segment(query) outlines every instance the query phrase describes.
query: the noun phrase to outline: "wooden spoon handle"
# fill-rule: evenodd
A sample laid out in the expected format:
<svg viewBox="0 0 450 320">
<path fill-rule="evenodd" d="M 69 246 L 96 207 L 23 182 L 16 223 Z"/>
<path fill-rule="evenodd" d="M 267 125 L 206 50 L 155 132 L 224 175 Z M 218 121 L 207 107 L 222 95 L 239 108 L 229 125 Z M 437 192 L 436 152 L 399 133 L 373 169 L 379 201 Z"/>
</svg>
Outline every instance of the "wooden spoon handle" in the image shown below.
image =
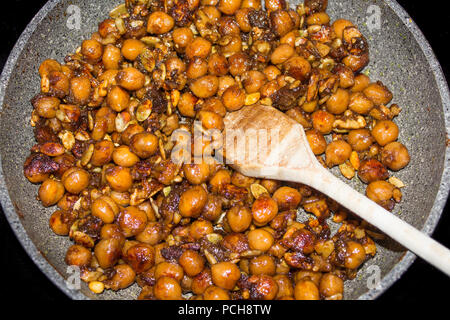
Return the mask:
<svg viewBox="0 0 450 320">
<path fill-rule="evenodd" d="M 450 250 L 440 244 L 431 238 L 402 220 L 383 208 L 336 177 L 324 168 L 315 168 L 301 171 L 293 169 L 292 178 L 295 173 L 297 179 L 290 180 L 305 183 L 335 200 L 374 226 L 377 227 L 393 239 L 448 275 L 450 276 Z"/>
</svg>

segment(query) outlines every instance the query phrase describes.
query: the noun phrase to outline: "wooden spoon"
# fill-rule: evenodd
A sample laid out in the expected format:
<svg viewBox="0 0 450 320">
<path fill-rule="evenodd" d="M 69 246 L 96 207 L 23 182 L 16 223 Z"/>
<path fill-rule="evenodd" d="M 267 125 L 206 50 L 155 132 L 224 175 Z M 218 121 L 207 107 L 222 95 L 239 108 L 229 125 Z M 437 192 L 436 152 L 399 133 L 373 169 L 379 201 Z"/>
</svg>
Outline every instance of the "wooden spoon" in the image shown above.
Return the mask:
<svg viewBox="0 0 450 320">
<path fill-rule="evenodd" d="M 445 247 L 397 217 L 346 184 L 331 173 L 320 164 L 311 150 L 302 126 L 298 123 L 281 112 L 271 107 L 260 105 L 247 106 L 236 112 L 230 113 L 225 117 L 225 151 L 226 163 L 244 175 L 259 178 L 264 178 L 296 182 L 310 186 L 335 200 L 416 254 L 450 276 L 450 250 Z"/>
</svg>

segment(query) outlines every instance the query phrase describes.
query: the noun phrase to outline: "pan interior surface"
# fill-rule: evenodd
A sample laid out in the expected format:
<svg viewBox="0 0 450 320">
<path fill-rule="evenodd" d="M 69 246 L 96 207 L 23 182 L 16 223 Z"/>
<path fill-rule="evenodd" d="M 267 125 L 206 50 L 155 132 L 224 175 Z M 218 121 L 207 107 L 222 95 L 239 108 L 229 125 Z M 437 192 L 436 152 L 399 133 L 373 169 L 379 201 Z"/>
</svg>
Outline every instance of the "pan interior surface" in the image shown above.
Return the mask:
<svg viewBox="0 0 450 320">
<path fill-rule="evenodd" d="M 84 39 L 89 38 L 91 33 L 96 31 L 98 23 L 107 17 L 110 10 L 124 0 L 107 1 L 51 0 L 30 25 L 26 37 L 22 37 L 11 56 L 2 78 L 0 97 L 3 101 L 0 106 L 1 112 L 0 148 L 3 176 L 1 196 L 4 211 L 19 239 L 33 259 L 52 281 L 72 298 L 115 299 L 135 299 L 138 293 L 137 285 L 118 292 L 108 291 L 98 296 L 92 294 L 83 283 L 80 291 L 70 290 L 64 285 L 64 280 L 70 275 L 64 262 L 65 252 L 71 243 L 68 238 L 55 235 L 48 226 L 48 220 L 54 209 L 44 209 L 36 199 L 38 186 L 30 184 L 23 175 L 22 164 L 34 142 L 33 131 L 29 124 L 32 107 L 29 100 L 38 93 L 40 81 L 37 68 L 44 59 L 52 58 L 62 62 L 66 54 L 74 52 Z M 433 56 L 422 50 L 428 44 L 418 42 L 415 35 L 402 10 L 396 12 L 398 5 L 390 1 L 330 0 L 328 12 L 332 19 L 343 18 L 350 20 L 358 26 L 369 41 L 371 62 L 367 69 L 372 80 L 380 80 L 394 92 L 394 102 L 404 109 L 396 121 L 401 129 L 400 139 L 411 153 L 411 162 L 408 167 L 394 175 L 406 183 L 401 204 L 396 206 L 394 213 L 415 227 L 430 233 L 437 223 L 448 193 L 448 155 L 446 159 L 446 116 L 449 110 L 442 94 L 448 95 L 448 89 L 438 79 L 442 76 L 438 64 L 430 65 L 430 60 L 435 61 Z M 378 252 L 375 258 L 366 263 L 355 279 L 346 283 L 345 299 L 374 298 L 400 277 L 415 257 L 410 252 L 405 257 L 405 250 L 391 241 L 378 242 Z M 377 287 L 372 281 L 378 273 L 382 280 Z M 354 187 L 363 192 L 363 185 L 355 181 Z M 380 24 L 375 26 L 374 22 L 378 16 Z M 295 6 L 296 1 L 292 1 L 290 6 Z"/>
</svg>

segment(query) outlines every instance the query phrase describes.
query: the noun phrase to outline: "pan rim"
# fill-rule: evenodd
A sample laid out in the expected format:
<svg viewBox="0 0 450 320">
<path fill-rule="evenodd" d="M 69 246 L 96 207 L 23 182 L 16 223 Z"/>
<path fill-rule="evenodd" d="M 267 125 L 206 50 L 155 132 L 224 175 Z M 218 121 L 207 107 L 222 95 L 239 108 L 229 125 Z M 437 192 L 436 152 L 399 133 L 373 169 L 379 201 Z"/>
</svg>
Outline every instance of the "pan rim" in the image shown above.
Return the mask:
<svg viewBox="0 0 450 320">
<path fill-rule="evenodd" d="M 45 257 L 37 248 L 29 237 L 18 216 L 10 198 L 3 173 L 2 159 L 0 154 L 0 200 L 5 216 L 13 231 L 22 246 L 34 263 L 52 282 L 57 287 L 70 298 L 83 300 L 89 298 L 77 290 L 70 290 L 66 285 L 63 276 L 47 261 Z M 436 57 L 430 45 L 419 28 L 406 11 L 394 0 L 383 0 L 395 13 L 401 20 L 412 34 L 426 58 L 432 72 L 438 88 L 443 108 L 446 133 L 450 133 L 450 96 L 448 85 L 439 62 Z M 49 0 L 34 17 L 22 33 L 14 46 L 5 64 L 0 77 L 0 116 L 3 109 L 4 97 L 13 69 L 23 49 L 38 26 L 51 10 L 63 0 Z M 431 235 L 438 223 L 448 197 L 450 188 L 450 148 L 447 147 L 445 152 L 444 167 L 438 191 L 432 208 L 421 230 L 426 234 Z M 377 288 L 370 290 L 357 298 L 365 300 L 377 298 L 395 282 L 411 265 L 417 257 L 408 250 L 403 257 L 383 278 Z"/>
</svg>

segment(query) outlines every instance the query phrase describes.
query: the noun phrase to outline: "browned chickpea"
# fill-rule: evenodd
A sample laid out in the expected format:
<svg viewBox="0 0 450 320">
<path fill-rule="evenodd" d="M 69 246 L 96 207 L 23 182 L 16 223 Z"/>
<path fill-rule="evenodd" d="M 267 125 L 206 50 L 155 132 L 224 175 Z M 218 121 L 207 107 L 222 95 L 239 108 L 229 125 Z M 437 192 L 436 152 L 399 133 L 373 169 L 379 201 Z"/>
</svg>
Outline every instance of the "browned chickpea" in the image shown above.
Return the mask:
<svg viewBox="0 0 450 320">
<path fill-rule="evenodd" d="M 109 280 L 107 280 L 107 283 L 110 288 L 115 291 L 129 287 L 134 281 L 136 276 L 136 274 L 132 268 L 127 264 L 120 264 L 114 267 L 114 276 Z"/>
<path fill-rule="evenodd" d="M 272 197 L 277 203 L 278 207 L 279 210 L 283 211 L 292 209 L 296 209 L 300 203 L 302 198 L 301 194 L 295 189 L 290 187 L 285 186 L 276 190 Z"/>
<path fill-rule="evenodd" d="M 358 129 L 354 130 L 351 130 L 348 135 L 348 143 L 351 145 L 352 149 L 358 152 L 364 151 L 368 149 L 372 144 L 374 140 L 368 129 Z"/>
<path fill-rule="evenodd" d="M 185 217 L 198 217 L 202 211 L 206 203 L 207 199 L 207 194 L 203 187 L 199 186 L 195 186 L 182 193 L 179 204 L 179 210 L 181 215 Z"/>
<path fill-rule="evenodd" d="M 39 196 L 39 198 L 44 206 L 47 207 L 51 206 L 57 203 L 63 196 L 65 191 L 63 183 L 59 181 L 51 179 L 46 179 L 41 185 L 38 192 Z"/>
<path fill-rule="evenodd" d="M 343 19 L 337 19 L 332 25 L 332 26 L 337 37 L 342 40 L 343 36 L 343 32 L 345 28 L 354 26 L 353 23 L 347 20 Z"/>
<path fill-rule="evenodd" d="M 227 89 L 232 86 L 237 84 L 236 80 L 233 77 L 229 76 L 221 76 L 219 79 L 219 84 L 217 94 L 218 97 L 221 97 L 226 90 Z"/>
<path fill-rule="evenodd" d="M 234 263 L 228 262 L 220 262 L 211 266 L 211 270 L 212 280 L 215 285 L 221 288 L 228 290 L 232 290 L 235 286 L 237 282 L 241 275 L 239 268 Z"/>
<path fill-rule="evenodd" d="M 249 245 L 250 249 L 254 250 L 258 250 L 264 252 L 268 251 L 272 246 L 274 242 L 274 239 L 272 234 L 266 230 L 265 230 L 261 228 L 260 229 L 256 229 L 249 231 L 248 236 Z"/>
<path fill-rule="evenodd" d="M 68 76 L 67 76 L 63 73 L 59 71 L 50 71 L 48 75 L 47 76 L 49 80 L 49 93 L 53 96 L 55 96 L 59 98 L 64 98 L 69 92 L 70 88 L 70 84 Z"/>
<path fill-rule="evenodd" d="M 54 71 L 61 71 L 61 66 L 59 62 L 53 59 L 46 59 L 40 64 L 39 69 L 38 71 L 41 77 L 46 76 L 51 72 Z"/>
<path fill-rule="evenodd" d="M 273 29 L 276 35 L 280 37 L 284 36 L 286 34 L 291 31 L 294 27 L 294 23 L 291 17 L 287 11 L 277 10 L 279 11 L 274 11 L 270 13 L 270 19 L 272 23 Z"/>
<path fill-rule="evenodd" d="M 227 111 L 222 102 L 220 98 L 215 97 L 209 98 L 203 103 L 201 111 L 210 111 L 215 113 L 221 116 L 221 117 L 225 117 Z"/>
<path fill-rule="evenodd" d="M 330 18 L 327 13 L 323 12 L 318 12 L 312 14 L 306 18 L 306 23 L 309 25 L 322 25 L 327 24 L 330 22 Z"/>
<path fill-rule="evenodd" d="M 155 270 L 155 279 L 158 279 L 162 277 L 169 277 L 174 279 L 180 282 L 184 275 L 184 271 L 182 267 L 177 263 L 175 262 L 164 261 L 157 264 Z"/>
<path fill-rule="evenodd" d="M 296 300 L 318 300 L 320 299 L 319 290 L 315 283 L 313 281 L 309 280 L 300 280 L 295 284 L 294 295 Z"/>
<path fill-rule="evenodd" d="M 209 184 L 211 187 L 211 191 L 216 192 L 217 192 L 224 186 L 231 183 L 231 176 L 228 170 L 222 169 L 218 171 L 217 171 L 211 179 L 210 178 Z"/>
<path fill-rule="evenodd" d="M 255 299 L 264 300 L 273 300 L 277 296 L 278 290 L 278 286 L 276 281 L 271 276 L 267 275 L 253 275 L 248 279 L 252 286 L 251 294 L 251 298 Z"/>
<path fill-rule="evenodd" d="M 337 276 L 331 273 L 327 273 L 322 276 L 322 277 L 320 281 L 319 290 L 320 294 L 325 297 L 328 298 L 334 297 L 338 299 L 343 297 L 342 296 L 344 285 L 343 280 L 341 279 Z"/>
<path fill-rule="evenodd" d="M 182 254 L 179 259 L 179 264 L 183 267 L 184 271 L 188 276 L 193 277 L 199 274 L 203 269 L 204 268 L 205 262 L 204 258 L 197 252 L 193 250 L 187 250 L 182 253 Z"/>
<path fill-rule="evenodd" d="M 239 76 L 243 74 L 251 69 L 251 62 L 247 54 L 243 52 L 237 52 L 228 58 L 229 67 L 229 71 L 232 76 Z"/>
<path fill-rule="evenodd" d="M 100 60 L 102 56 L 103 52 L 103 47 L 101 43 L 95 40 L 89 39 L 90 40 L 85 40 L 82 42 L 81 49 L 81 53 L 85 58 L 91 62 L 96 62 Z"/>
<path fill-rule="evenodd" d="M 289 45 L 293 47 L 295 47 L 296 32 L 292 31 L 288 33 L 287 34 L 280 38 L 280 44 L 285 44 Z"/>
<path fill-rule="evenodd" d="M 70 97 L 73 102 L 77 104 L 82 105 L 86 104 L 89 100 L 91 92 L 91 87 L 90 80 L 85 76 L 78 76 L 80 77 L 75 77 L 70 80 Z"/>
<path fill-rule="evenodd" d="M 396 171 L 400 170 L 407 166 L 410 161 L 410 157 L 407 148 L 402 144 L 398 142 L 391 142 L 384 147 L 381 152 L 381 160 L 383 164 L 387 166 L 390 170 Z"/>
<path fill-rule="evenodd" d="M 172 278 L 168 277 L 160 277 L 156 282 L 154 289 L 154 296 L 159 300 L 180 300 L 181 298 L 182 290 L 179 282 Z"/>
<path fill-rule="evenodd" d="M 285 297 L 290 297 L 294 296 L 294 288 L 291 281 L 287 275 L 283 275 L 279 274 L 273 277 L 273 278 L 277 284 L 278 288 L 278 292 L 276 297 L 277 299 Z"/>
<path fill-rule="evenodd" d="M 345 268 L 352 269 L 356 269 L 365 261 L 366 257 L 366 255 L 364 249 L 362 245 L 354 241 L 348 241 L 346 244 L 346 255 L 344 259 L 344 264 Z"/>
<path fill-rule="evenodd" d="M 196 112 L 194 108 L 196 104 L 198 99 L 193 95 L 189 92 L 184 92 L 181 96 L 178 104 L 177 107 L 181 115 L 185 116 L 186 117 L 191 117 L 191 118 L 195 117 L 196 113 Z"/>
<path fill-rule="evenodd" d="M 363 93 L 359 92 L 351 93 L 349 105 L 349 109 L 357 113 L 365 115 L 369 113 L 370 111 L 374 106 L 373 102 L 364 95 Z"/>
<path fill-rule="evenodd" d="M 189 235 L 195 240 L 199 240 L 204 237 L 204 236 L 214 232 L 213 226 L 211 222 L 207 220 L 199 219 L 197 220 L 196 220 L 190 225 L 189 230 Z"/>
<path fill-rule="evenodd" d="M 43 95 L 39 95 L 32 99 L 32 103 L 34 108 L 39 116 L 45 118 L 50 119 L 55 117 L 56 116 L 56 112 L 59 108 L 60 104 L 60 100 L 56 97 L 45 96 Z"/>
<path fill-rule="evenodd" d="M 218 196 L 212 194 L 208 194 L 208 199 L 206 204 L 202 211 L 201 217 L 205 219 L 211 221 L 216 221 L 220 216 L 222 212 L 222 208 L 223 200 Z"/>
<path fill-rule="evenodd" d="M 315 155 L 319 155 L 325 152 L 327 144 L 325 139 L 323 135 L 318 131 L 314 129 L 305 132 L 306 136 L 306 137 L 311 148 L 311 149 Z"/>
<path fill-rule="evenodd" d="M 358 171 L 358 175 L 361 180 L 367 184 L 379 180 L 384 180 L 389 177 L 389 173 L 385 167 L 382 163 L 375 159 L 369 159 L 361 161 Z"/>
<path fill-rule="evenodd" d="M 123 144 L 128 145 L 130 145 L 131 141 L 131 138 L 136 134 L 145 131 L 145 130 L 143 127 L 138 124 L 131 124 L 126 128 L 124 132 L 122 132 L 121 139 Z"/>
<path fill-rule="evenodd" d="M 199 164 L 187 164 L 183 165 L 183 170 L 185 178 L 192 184 L 199 185 L 197 184 L 201 184 L 204 182 L 208 179 L 210 173 L 210 169 L 208 164 L 204 162 L 203 162 Z"/>
<path fill-rule="evenodd" d="M 219 43 L 221 47 L 220 48 L 220 53 L 224 55 L 224 56 L 228 56 L 241 52 L 242 48 L 242 41 L 239 34 L 238 35 L 234 34 L 224 36 Z"/>
<path fill-rule="evenodd" d="M 131 187 L 133 180 L 129 168 L 125 168 L 120 166 L 113 166 L 106 169 L 105 176 L 106 180 L 113 190 L 120 192 L 126 192 Z"/>
<path fill-rule="evenodd" d="M 368 185 L 366 189 L 366 196 L 375 202 L 382 205 L 391 199 L 393 195 L 394 187 L 393 185 L 385 181 L 381 180 L 380 181 L 376 181 L 372 182 Z"/>
<path fill-rule="evenodd" d="M 138 133 L 134 135 L 131 139 L 130 143 L 130 147 L 133 153 L 134 153 L 141 158 L 146 159 L 153 155 L 158 149 L 158 145 L 159 145 L 157 137 L 151 133 L 147 132 L 141 132 L 143 133 Z"/>
<path fill-rule="evenodd" d="M 67 265 L 72 266 L 72 265 L 81 267 L 89 265 L 92 259 L 92 255 L 90 250 L 80 245 L 73 245 L 68 249 L 65 257 L 65 261 Z"/>
<path fill-rule="evenodd" d="M 393 97 L 392 93 L 380 82 L 376 82 L 378 83 L 372 83 L 367 86 L 363 91 L 365 95 L 366 96 L 376 105 L 384 105 L 388 104 L 392 99 Z"/>
<path fill-rule="evenodd" d="M 266 81 L 266 77 L 265 74 L 259 71 L 254 70 L 250 70 L 250 71 L 244 73 L 241 80 L 244 87 L 247 93 L 254 93 L 259 91 Z"/>
<path fill-rule="evenodd" d="M 91 164 L 98 167 L 110 162 L 112 158 L 112 156 L 114 149 L 114 143 L 110 141 L 106 140 L 95 142 L 94 149 L 91 159 Z"/>
<path fill-rule="evenodd" d="M 275 180 L 267 179 L 262 179 L 260 183 L 270 194 L 274 193 L 279 186 L 280 186 L 280 182 Z"/>
<path fill-rule="evenodd" d="M 301 280 L 309 280 L 313 281 L 316 285 L 317 286 L 319 286 L 320 280 L 322 276 L 322 273 L 318 272 L 311 271 L 305 270 L 299 270 L 295 275 L 294 282 L 296 283 Z"/>
<path fill-rule="evenodd" d="M 112 159 L 118 166 L 127 167 L 131 167 L 137 163 L 140 159 L 139 158 L 136 154 L 131 151 L 130 147 L 129 147 L 125 145 L 122 145 L 116 148 L 115 148 L 112 154 Z"/>
<path fill-rule="evenodd" d="M 192 32 L 189 28 L 184 27 L 182 28 L 175 28 L 172 34 L 173 40 L 176 46 L 179 48 L 183 49 L 187 47 L 189 43 L 190 43 L 194 40 L 194 36 Z"/>
<path fill-rule="evenodd" d="M 294 55 L 295 51 L 293 47 L 287 44 L 280 44 L 272 53 L 270 58 L 272 63 L 276 65 L 276 64 L 280 64 L 285 62 L 286 61 L 292 56 Z"/>
<path fill-rule="evenodd" d="M 115 238 L 109 238 L 107 239 L 103 239 L 99 241 L 96 245 L 94 249 L 94 253 L 97 260 L 101 268 L 105 269 L 113 266 L 117 262 L 120 257 L 121 252 L 120 241 Z"/>
<path fill-rule="evenodd" d="M 352 71 L 356 73 L 361 71 L 362 69 L 368 65 L 369 61 L 369 54 L 370 53 L 366 52 L 361 55 L 353 55 L 351 54 L 345 57 L 342 61 L 345 66 L 349 67 Z"/>
<path fill-rule="evenodd" d="M 162 239 L 162 227 L 160 223 L 156 222 L 149 222 L 146 226 L 142 232 L 136 235 L 136 240 L 152 245 L 155 245 L 159 243 Z"/>
<path fill-rule="evenodd" d="M 344 112 L 347 108 L 349 104 L 350 99 L 348 91 L 343 89 L 339 88 L 335 93 L 331 95 L 329 99 L 327 100 L 326 105 L 328 111 L 334 114 L 340 114 Z"/>
<path fill-rule="evenodd" d="M 80 168 L 77 167 L 73 167 L 64 172 L 64 173 L 60 181 L 64 184 L 64 188 L 69 192 L 74 194 L 78 194 L 89 186 L 90 176 L 88 172 Z"/>
<path fill-rule="evenodd" d="M 203 127 L 206 129 L 217 129 L 221 131 L 224 129 L 224 124 L 222 116 L 214 112 L 201 110 L 198 114 L 198 117 L 201 122 Z"/>
<path fill-rule="evenodd" d="M 219 0 L 218 7 L 219 10 L 223 13 L 227 15 L 232 15 L 240 8 L 242 0 Z"/>
<path fill-rule="evenodd" d="M 219 82 L 218 78 L 215 76 L 210 75 L 206 75 L 195 80 L 190 84 L 190 88 L 194 95 L 200 98 L 208 98 L 216 94 L 217 90 L 218 90 Z"/>
<path fill-rule="evenodd" d="M 227 74 L 228 72 L 228 62 L 226 58 L 222 54 L 218 53 L 214 53 L 209 57 L 208 64 L 208 71 L 211 75 L 222 76 Z"/>
<path fill-rule="evenodd" d="M 146 271 L 152 267 L 153 267 L 155 260 L 155 252 L 153 247 L 144 243 L 140 243 L 133 246 L 126 251 L 126 260 L 128 264 L 132 267 L 135 272 L 140 273 Z"/>
<path fill-rule="evenodd" d="M 141 53 L 145 47 L 145 45 L 142 41 L 135 39 L 126 39 L 123 43 L 121 50 L 122 55 L 127 59 L 131 61 L 134 61 Z"/>
<path fill-rule="evenodd" d="M 203 295 L 203 299 L 206 300 L 228 300 L 231 298 L 230 297 L 227 291 L 219 287 L 217 287 L 213 285 L 211 285 L 204 290 Z"/>
<path fill-rule="evenodd" d="M 251 11 L 253 11 L 249 8 L 242 7 L 242 3 L 241 5 L 241 9 L 237 10 L 235 14 L 235 18 L 237 23 L 238 23 L 239 27 L 242 32 L 250 32 L 252 28 L 251 24 L 250 24 L 248 16 Z"/>
<path fill-rule="evenodd" d="M 227 211 L 226 217 L 229 225 L 233 232 L 243 232 L 248 229 L 252 221 L 252 214 L 250 210 L 246 207 L 236 205 Z"/>
<path fill-rule="evenodd" d="M 125 238 L 121 232 L 119 226 L 116 224 L 104 224 L 101 229 L 100 231 L 100 235 L 101 239 L 108 239 L 113 238 L 118 239 L 121 245 L 122 246 L 125 242 Z"/>
<path fill-rule="evenodd" d="M 266 196 L 262 196 L 254 201 L 252 208 L 252 212 L 254 224 L 258 226 L 262 226 L 268 223 L 277 215 L 278 211 L 278 206 L 276 201 L 271 198 Z"/>
<path fill-rule="evenodd" d="M 265 8 L 266 10 L 270 12 L 270 11 L 285 10 L 287 7 L 287 5 L 285 1 L 281 0 L 264 0 Z"/>
<path fill-rule="evenodd" d="M 353 87 L 351 88 L 351 92 L 361 92 L 366 89 L 369 85 L 370 83 L 370 79 L 367 75 L 363 74 L 360 74 L 355 77 L 354 82 L 355 82 Z"/>
<path fill-rule="evenodd" d="M 189 60 L 193 59 L 195 57 L 199 57 L 203 59 L 207 58 L 211 51 L 212 46 L 210 42 L 207 40 L 201 37 L 197 37 L 187 45 L 185 52 L 186 56 Z"/>
<path fill-rule="evenodd" d="M 63 235 L 67 236 L 69 233 L 72 221 L 72 219 L 69 213 L 63 210 L 56 210 L 52 215 L 49 220 L 49 225 L 53 232 L 58 235 Z"/>
<path fill-rule="evenodd" d="M 145 76 L 140 71 L 135 68 L 131 67 L 127 67 L 118 72 L 116 78 L 117 83 L 122 87 L 127 90 L 131 91 L 135 91 L 140 89 L 144 86 L 145 82 Z"/>
<path fill-rule="evenodd" d="M 272 276 L 275 275 L 276 267 L 275 262 L 272 256 L 266 255 L 261 255 L 251 259 L 250 262 L 249 266 L 250 274 L 255 275 L 260 275 L 264 274 Z"/>
<path fill-rule="evenodd" d="M 397 125 L 393 122 L 389 120 L 383 120 L 376 122 L 376 123 L 371 132 L 372 135 L 380 146 L 384 146 L 396 140 L 397 140 L 399 133 L 399 129 Z"/>
<path fill-rule="evenodd" d="M 276 67 L 277 66 L 270 65 L 265 68 L 263 72 L 269 81 L 275 80 L 281 73 L 281 70 Z"/>
<path fill-rule="evenodd" d="M 109 92 L 108 91 L 107 99 L 107 103 L 110 108 L 117 112 L 121 112 L 122 111 L 128 107 L 130 102 L 130 97 L 129 93 L 118 86 L 113 86 Z"/>
<path fill-rule="evenodd" d="M 342 140 L 336 140 L 327 145 L 326 151 L 325 153 L 327 166 L 330 167 L 337 165 L 343 164 L 344 162 L 348 160 L 351 154 L 352 150 L 351 146 L 346 142 Z"/>
<path fill-rule="evenodd" d="M 209 268 L 205 267 L 201 272 L 194 277 L 192 283 L 191 288 L 193 293 L 196 294 L 203 294 L 206 289 L 207 288 L 212 285 L 213 285 L 211 277 L 211 272 Z"/>
<path fill-rule="evenodd" d="M 236 111 L 243 107 L 245 102 L 245 93 L 243 89 L 241 89 L 238 85 L 234 85 L 225 90 L 225 91 L 222 96 L 222 101 L 227 110 L 231 112 L 232 111 Z"/>
<path fill-rule="evenodd" d="M 125 237 L 135 236 L 144 230 L 147 223 L 147 216 L 145 212 L 141 210 L 134 206 L 130 206 L 125 208 L 119 213 L 117 221 Z"/>
<path fill-rule="evenodd" d="M 99 218 L 105 223 L 112 223 L 114 220 L 119 211 L 119 208 L 112 198 L 111 198 L 107 196 L 102 196 L 98 198 L 92 203 L 91 209 L 92 215 Z"/>
<path fill-rule="evenodd" d="M 335 119 L 334 115 L 328 112 L 322 110 L 318 110 L 313 113 L 311 117 L 313 126 L 316 130 L 323 134 L 329 134 L 333 129 L 333 124 L 335 120 Z"/>
<path fill-rule="evenodd" d="M 173 28 L 174 24 L 174 19 L 169 15 L 164 12 L 160 11 L 155 11 L 149 16 L 147 24 L 147 32 L 153 34 L 164 34 L 168 32 Z"/>
<path fill-rule="evenodd" d="M 208 71 L 208 63 L 203 59 L 199 57 L 194 57 L 190 62 L 187 68 L 186 75 L 188 79 L 195 79 L 204 76 Z"/>
<path fill-rule="evenodd" d="M 122 58 L 121 50 L 115 46 L 111 44 L 108 44 L 105 48 L 103 53 L 102 60 L 103 64 L 107 70 L 115 70 L 119 69 Z"/>
</svg>

